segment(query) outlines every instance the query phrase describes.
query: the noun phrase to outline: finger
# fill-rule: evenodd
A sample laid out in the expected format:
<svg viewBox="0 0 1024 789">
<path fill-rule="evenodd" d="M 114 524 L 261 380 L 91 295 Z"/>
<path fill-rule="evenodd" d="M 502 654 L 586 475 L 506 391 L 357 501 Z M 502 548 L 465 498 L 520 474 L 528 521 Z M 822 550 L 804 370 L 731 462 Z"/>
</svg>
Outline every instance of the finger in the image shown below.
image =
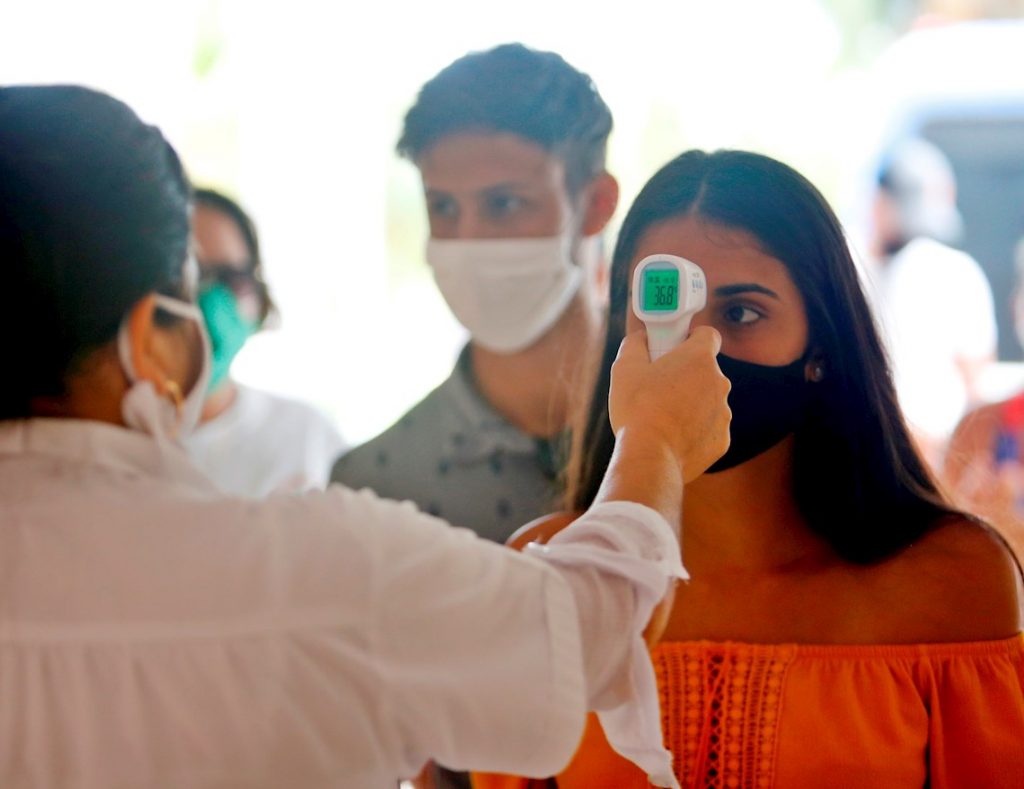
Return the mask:
<svg viewBox="0 0 1024 789">
<path fill-rule="evenodd" d="M 697 345 L 707 347 L 711 350 L 712 355 L 717 356 L 721 348 L 721 335 L 717 330 L 710 326 L 705 325 L 696 327 L 691 331 L 688 342 L 693 342 Z"/>
<path fill-rule="evenodd" d="M 627 334 L 620 345 L 615 361 L 622 361 L 629 363 L 634 360 L 638 361 L 642 359 L 649 362 L 649 355 L 647 341 L 646 329 L 642 328 Z"/>
</svg>

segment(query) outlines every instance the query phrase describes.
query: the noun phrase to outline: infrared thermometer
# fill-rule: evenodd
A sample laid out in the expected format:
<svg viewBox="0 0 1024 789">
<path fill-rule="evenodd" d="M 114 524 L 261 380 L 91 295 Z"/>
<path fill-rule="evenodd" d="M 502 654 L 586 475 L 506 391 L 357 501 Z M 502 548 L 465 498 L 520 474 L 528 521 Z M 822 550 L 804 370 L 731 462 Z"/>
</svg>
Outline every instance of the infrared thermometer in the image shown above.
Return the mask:
<svg viewBox="0 0 1024 789">
<path fill-rule="evenodd" d="M 705 308 L 707 296 L 706 276 L 698 265 L 684 258 L 667 254 L 655 254 L 642 259 L 634 271 L 632 295 L 633 312 L 646 325 L 650 358 L 652 362 L 672 349 L 687 337 L 693 315 Z"/>
</svg>

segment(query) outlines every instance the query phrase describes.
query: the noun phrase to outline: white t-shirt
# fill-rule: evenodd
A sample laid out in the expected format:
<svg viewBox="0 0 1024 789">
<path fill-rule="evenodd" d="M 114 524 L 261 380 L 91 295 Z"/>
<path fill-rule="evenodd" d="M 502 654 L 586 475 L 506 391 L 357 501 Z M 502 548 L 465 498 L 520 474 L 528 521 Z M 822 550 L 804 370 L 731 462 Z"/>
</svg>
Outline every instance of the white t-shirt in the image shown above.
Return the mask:
<svg viewBox="0 0 1024 789">
<path fill-rule="evenodd" d="M 0 784 L 5 789 L 146 787 L 150 789 L 393 788 L 398 777 L 414 775 L 429 756 L 451 767 L 545 776 L 567 764 L 582 734 L 585 706 L 601 708 L 609 740 L 663 778 L 671 761 L 661 745 L 655 677 L 640 634 L 670 578 L 682 575 L 678 544 L 668 524 L 650 509 L 623 502 L 600 505 L 534 555 L 516 553 L 401 504 L 341 488 L 259 501 L 223 497 L 175 445 L 159 445 L 145 434 L 97 422 L 54 419 L 0 422 Z"/>
<path fill-rule="evenodd" d="M 271 493 L 321 489 L 326 485 L 332 464 L 346 447 L 336 428 L 329 419 L 310 405 L 238 384 L 236 398 L 224 412 L 214 419 L 201 425 L 183 442 L 194 462 L 223 492 L 244 497 L 261 498 Z"/>
<path fill-rule="evenodd" d="M 873 302 L 891 358 L 898 397 L 910 425 L 936 438 L 947 439 L 967 409 L 968 395 L 963 377 L 956 363 L 956 359 L 981 359 L 995 355 L 997 336 L 992 293 L 987 279 L 977 262 L 968 255 L 932 240 L 922 238 L 910 242 L 885 265 L 870 271 L 867 292 Z"/>
</svg>

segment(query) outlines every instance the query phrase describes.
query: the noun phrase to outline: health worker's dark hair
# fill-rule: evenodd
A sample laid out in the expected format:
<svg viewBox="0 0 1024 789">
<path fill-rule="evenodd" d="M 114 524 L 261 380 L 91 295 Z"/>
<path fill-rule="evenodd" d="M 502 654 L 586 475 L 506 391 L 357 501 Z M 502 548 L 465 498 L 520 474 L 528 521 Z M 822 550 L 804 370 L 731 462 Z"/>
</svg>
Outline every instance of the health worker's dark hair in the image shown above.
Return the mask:
<svg viewBox="0 0 1024 789">
<path fill-rule="evenodd" d="M 612 114 L 589 76 L 575 69 L 556 53 L 533 50 L 516 42 L 463 56 L 441 71 L 421 88 L 415 103 L 405 116 L 403 130 L 397 148 L 399 154 L 414 161 L 442 138 L 461 132 L 510 132 L 536 144 L 565 161 L 567 190 L 573 195 L 605 169 L 607 140 L 612 128 Z"/>
<path fill-rule="evenodd" d="M 804 299 L 810 333 L 809 346 L 822 356 L 825 375 L 816 388 L 795 439 L 794 495 L 811 528 L 827 540 L 838 554 L 851 562 L 870 563 L 899 551 L 936 525 L 945 516 L 957 514 L 943 499 L 914 446 L 898 406 L 889 365 L 838 219 L 815 187 L 795 170 L 764 155 L 726 150 L 716 152 L 690 151 L 669 162 L 647 182 L 627 214 L 613 255 L 609 323 L 590 404 L 578 421 L 569 475 L 568 506 L 581 511 L 593 501 L 610 458 L 614 440 L 608 424 L 607 403 L 611 366 L 624 335 L 629 298 L 629 273 L 639 243 L 648 230 L 662 221 L 693 215 L 720 226 L 750 233 L 769 255 L 783 262 Z"/>
<path fill-rule="evenodd" d="M 29 417 L 34 398 L 61 396 L 78 363 L 92 351 L 115 339 L 122 319 L 141 298 L 155 291 L 178 296 L 184 292 L 183 273 L 189 238 L 189 186 L 178 157 L 157 128 L 143 123 L 127 105 L 103 93 L 77 86 L 13 86 L 0 88 L 0 266 L 5 284 L 0 316 L 0 333 L 8 339 L 7 375 L 0 391 L 0 419 Z"/>
</svg>

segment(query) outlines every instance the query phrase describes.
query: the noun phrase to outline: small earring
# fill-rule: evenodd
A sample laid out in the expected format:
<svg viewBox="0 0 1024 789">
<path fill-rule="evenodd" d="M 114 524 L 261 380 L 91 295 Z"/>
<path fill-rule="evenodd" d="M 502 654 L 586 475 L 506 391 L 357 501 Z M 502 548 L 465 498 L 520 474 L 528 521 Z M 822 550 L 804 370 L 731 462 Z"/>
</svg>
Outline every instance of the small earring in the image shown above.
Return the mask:
<svg viewBox="0 0 1024 789">
<path fill-rule="evenodd" d="M 183 409 L 184 399 L 180 387 L 174 380 L 169 380 L 164 383 L 165 392 L 173 403 L 180 418 Z"/>
<path fill-rule="evenodd" d="M 823 365 L 818 362 L 811 367 L 811 381 L 817 383 L 824 379 L 825 375 L 825 371 Z"/>
</svg>

